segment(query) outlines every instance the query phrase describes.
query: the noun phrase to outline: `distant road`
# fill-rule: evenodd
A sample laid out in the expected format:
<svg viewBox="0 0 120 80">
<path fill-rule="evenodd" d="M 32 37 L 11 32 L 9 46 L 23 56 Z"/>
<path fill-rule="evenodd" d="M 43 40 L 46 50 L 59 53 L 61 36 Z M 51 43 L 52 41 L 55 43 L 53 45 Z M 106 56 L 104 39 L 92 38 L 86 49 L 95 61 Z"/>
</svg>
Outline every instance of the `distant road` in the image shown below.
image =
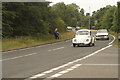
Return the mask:
<svg viewBox="0 0 120 80">
<path fill-rule="evenodd" d="M 92 53 L 104 47 L 108 46 L 110 42 L 112 42 L 114 38 L 111 36 L 110 35 L 110 40 L 102 40 L 96 41 L 96 42 L 95 46 L 91 47 L 72 47 L 72 45 L 71 40 L 69 40 L 52 44 L 44 45 L 30 48 L 26 48 L 24 49 L 11 51 L 5 52 L 2 54 L 2 58 L 4 59 L 0 60 L 3 62 L 2 68 L 3 66 L 3 78 L 27 78 L 37 74 L 41 73 L 45 71 L 47 71 L 56 67 L 58 67 L 67 63 L 73 61 L 77 59 L 79 59 L 91 54 Z M 64 68 L 64 66 L 60 68 L 60 69 Z M 69 63 L 68 65 L 65 66 L 69 66 Z"/>
</svg>

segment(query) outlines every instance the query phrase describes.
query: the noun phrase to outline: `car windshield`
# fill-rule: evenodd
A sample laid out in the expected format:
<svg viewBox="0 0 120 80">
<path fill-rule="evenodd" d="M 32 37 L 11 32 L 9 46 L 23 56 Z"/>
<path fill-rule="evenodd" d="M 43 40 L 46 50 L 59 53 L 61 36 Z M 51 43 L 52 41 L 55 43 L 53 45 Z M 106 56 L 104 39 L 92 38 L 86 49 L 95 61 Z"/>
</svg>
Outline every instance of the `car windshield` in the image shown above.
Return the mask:
<svg viewBox="0 0 120 80">
<path fill-rule="evenodd" d="M 88 35 L 90 33 L 87 31 L 79 31 L 75 34 L 80 35 Z"/>
<path fill-rule="evenodd" d="M 98 33 L 107 33 L 107 30 L 98 30 L 97 34 Z"/>
</svg>

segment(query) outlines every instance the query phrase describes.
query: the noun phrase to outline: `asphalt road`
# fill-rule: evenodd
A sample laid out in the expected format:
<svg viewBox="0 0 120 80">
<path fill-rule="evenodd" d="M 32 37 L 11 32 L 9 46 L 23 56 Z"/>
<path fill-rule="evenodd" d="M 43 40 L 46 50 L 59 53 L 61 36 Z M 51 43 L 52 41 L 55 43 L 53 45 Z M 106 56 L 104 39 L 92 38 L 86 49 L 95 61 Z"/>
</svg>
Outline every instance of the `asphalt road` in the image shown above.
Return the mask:
<svg viewBox="0 0 120 80">
<path fill-rule="evenodd" d="M 91 54 L 92 53 L 102 48 L 107 46 L 114 38 L 111 36 L 110 35 L 110 40 L 102 40 L 96 41 L 95 46 L 91 47 L 84 47 L 86 46 L 80 47 L 72 47 L 72 43 L 71 40 L 69 40 L 61 42 L 45 45 L 34 47 L 22 49 L 18 50 L 10 51 L 2 53 L 2 71 L 3 69 L 2 74 L 3 78 L 27 78 L 37 74 L 39 74 L 45 71 L 47 71 L 54 68 L 65 64 L 69 62 L 73 61 L 77 59 L 79 59 Z M 59 70 L 63 68 L 65 67 L 61 67 Z M 68 64 L 67 68 L 69 66 Z"/>
</svg>

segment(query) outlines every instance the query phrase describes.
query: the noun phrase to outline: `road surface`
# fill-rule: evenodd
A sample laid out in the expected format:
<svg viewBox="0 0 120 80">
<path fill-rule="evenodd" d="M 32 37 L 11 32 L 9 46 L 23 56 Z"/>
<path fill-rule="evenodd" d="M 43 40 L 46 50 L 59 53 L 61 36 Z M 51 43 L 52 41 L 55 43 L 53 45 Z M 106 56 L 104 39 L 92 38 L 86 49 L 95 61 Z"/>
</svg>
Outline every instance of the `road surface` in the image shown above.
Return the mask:
<svg viewBox="0 0 120 80">
<path fill-rule="evenodd" d="M 104 68 L 106 68 L 104 66 L 108 66 L 109 67 L 108 71 L 110 68 L 111 75 L 114 74 L 113 76 L 108 75 L 107 74 L 103 76 L 101 76 L 106 78 L 106 77 L 111 78 L 111 77 L 115 78 L 118 75 L 116 71 L 118 70 L 117 65 L 118 67 L 118 62 L 117 64 L 118 59 L 117 54 L 118 52 L 107 54 L 107 52 L 110 52 L 115 50 L 118 48 L 110 48 L 112 47 L 110 43 L 112 43 L 114 39 L 114 37 L 110 35 L 110 40 L 97 40 L 94 47 L 84 47 L 86 46 L 80 47 L 73 47 L 72 44 L 71 40 L 50 44 L 34 47 L 27 48 L 23 49 L 10 51 L 4 52 L 2 54 L 2 62 L 3 78 L 28 78 L 26 79 L 33 78 L 44 78 L 46 79 L 50 77 L 54 76 L 58 73 L 62 71 L 65 73 L 64 70 L 69 69 L 76 67 L 79 70 L 72 70 L 71 73 L 64 74 L 59 77 L 64 78 L 72 78 L 70 77 L 77 78 L 88 78 L 96 76 L 95 78 L 97 78 L 101 77 L 96 71 L 96 74 L 94 76 L 89 74 L 92 73 L 88 71 L 94 71 L 99 69 L 99 72 L 105 70 Z M 96 54 L 98 53 L 105 50 L 107 50 L 108 51 L 103 53 L 105 54 L 99 53 L 101 54 Z M 81 76 L 78 75 L 79 71 L 81 71 Z M 101 68 L 96 66 L 103 66 L 103 67 Z M 86 70 L 86 67 L 88 67 L 88 70 Z M 94 66 L 94 69 L 91 67 Z M 114 65 L 116 67 L 113 67 Z M 111 63 L 114 62 L 116 63 Z M 112 64 L 113 66 L 111 66 Z M 107 56 L 109 57 L 106 57 Z M 101 62 L 101 65 L 100 64 Z M 105 64 L 107 65 L 104 65 Z M 112 70 L 113 69 L 115 70 Z"/>
</svg>

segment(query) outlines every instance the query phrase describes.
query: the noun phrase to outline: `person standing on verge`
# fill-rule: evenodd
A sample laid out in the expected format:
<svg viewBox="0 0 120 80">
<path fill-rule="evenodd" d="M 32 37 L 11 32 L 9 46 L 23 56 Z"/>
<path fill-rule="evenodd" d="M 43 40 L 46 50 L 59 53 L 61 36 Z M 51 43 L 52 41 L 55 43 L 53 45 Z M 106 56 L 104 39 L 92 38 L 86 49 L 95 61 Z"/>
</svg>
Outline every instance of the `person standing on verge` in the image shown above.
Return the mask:
<svg viewBox="0 0 120 80">
<path fill-rule="evenodd" d="M 59 39 L 59 33 L 57 27 L 54 32 L 55 39 Z"/>
</svg>

